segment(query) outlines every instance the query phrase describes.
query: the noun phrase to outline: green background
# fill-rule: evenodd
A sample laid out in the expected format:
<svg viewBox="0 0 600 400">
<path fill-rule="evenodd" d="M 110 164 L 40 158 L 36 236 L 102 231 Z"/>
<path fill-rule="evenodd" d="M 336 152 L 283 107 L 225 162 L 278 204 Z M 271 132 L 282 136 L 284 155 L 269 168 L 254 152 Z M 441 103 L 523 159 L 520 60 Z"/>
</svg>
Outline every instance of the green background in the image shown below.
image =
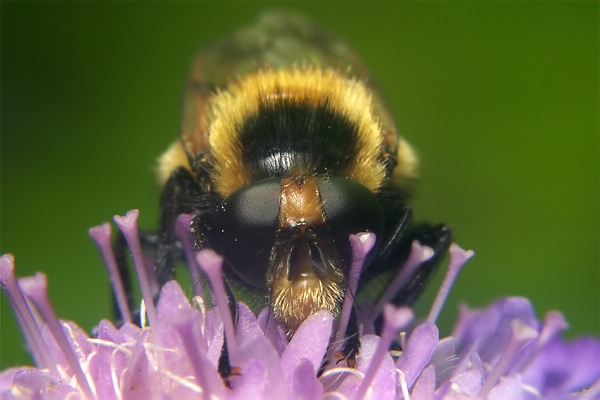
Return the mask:
<svg viewBox="0 0 600 400">
<path fill-rule="evenodd" d="M 480 307 L 501 296 L 522 294 L 532 300 L 540 317 L 550 309 L 563 310 L 572 326 L 569 335 L 600 334 L 598 105 L 598 6 L 597 2 L 549 2 L 257 3 L 143 3 L 139 2 L 75 3 L 2 3 L 1 225 L 0 252 L 14 252 L 19 276 L 42 270 L 49 276 L 51 298 L 59 316 L 76 321 L 88 331 L 100 318 L 111 316 L 108 284 L 98 252 L 86 234 L 88 228 L 135 207 L 141 210 L 141 226 L 151 229 L 155 224 L 159 192 L 153 174 L 155 159 L 178 134 L 181 91 L 193 53 L 213 40 L 254 19 L 257 12 L 281 4 L 303 12 L 348 40 L 359 51 L 384 89 L 401 131 L 420 153 L 422 180 L 414 201 L 415 219 L 448 222 L 454 227 L 456 242 L 477 252 L 459 278 L 441 319 L 446 334 L 461 302 Z M 0 318 L 0 368 L 29 361 L 6 298 L 3 294 Z M 433 284 L 419 308 L 423 314 L 431 302 Z"/>
</svg>

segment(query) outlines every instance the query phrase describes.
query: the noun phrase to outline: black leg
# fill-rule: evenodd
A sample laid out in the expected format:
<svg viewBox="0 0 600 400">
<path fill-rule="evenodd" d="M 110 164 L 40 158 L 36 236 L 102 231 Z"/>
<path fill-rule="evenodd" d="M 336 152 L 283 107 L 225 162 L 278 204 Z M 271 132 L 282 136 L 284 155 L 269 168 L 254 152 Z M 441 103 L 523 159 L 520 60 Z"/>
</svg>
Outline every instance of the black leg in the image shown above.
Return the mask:
<svg viewBox="0 0 600 400">
<path fill-rule="evenodd" d="M 410 248 L 410 242 L 406 238 L 406 231 L 412 216 L 412 210 L 409 205 L 389 195 L 384 196 L 379 200 L 384 209 L 384 213 L 388 216 L 385 222 L 383 238 L 378 253 L 364 271 L 359 282 L 358 293 L 360 293 L 363 287 L 373 280 L 379 279 L 382 275 L 398 269 L 404 262 L 408 256 L 408 252 Z"/>
<path fill-rule="evenodd" d="M 396 191 L 391 190 L 380 194 L 380 203 L 384 209 L 384 213 L 389 216 L 385 226 L 385 233 L 379 253 L 365 271 L 359 284 L 359 292 L 373 281 L 383 294 L 386 285 L 377 283 L 384 280 L 390 281 L 407 260 L 410 253 L 412 242 L 417 239 L 421 244 L 431 247 L 434 252 L 433 256 L 427 261 L 421 264 L 405 285 L 391 298 L 391 302 L 398 306 L 402 305 L 409 306 L 413 304 L 422 293 L 428 281 L 440 263 L 451 242 L 451 230 L 446 224 L 435 225 L 427 224 L 409 224 L 412 214 L 409 206 Z M 382 319 L 380 315 L 375 324 L 378 331 L 381 327 Z"/>
<path fill-rule="evenodd" d="M 433 256 L 428 260 L 422 263 L 404 287 L 392 298 L 392 302 L 397 306 L 404 305 L 411 306 L 424 291 L 427 282 L 437 268 L 451 243 L 451 230 L 449 226 L 445 224 L 440 224 L 433 226 L 429 224 L 422 224 L 414 227 L 406 234 L 409 241 L 417 240 L 423 245 L 429 246 L 434 252 Z"/>
<path fill-rule="evenodd" d="M 210 226 L 202 215 L 198 215 L 193 219 L 191 224 L 192 228 L 192 235 L 196 252 L 209 247 L 207 236 Z M 230 384 L 229 379 L 234 376 L 239 374 L 239 371 L 234 367 L 232 367 L 229 357 L 227 341 L 225 336 L 218 363 L 218 371 L 224 383 L 230 388 Z M 238 312 L 237 301 L 226 278 L 224 282 L 226 292 L 228 305 L 233 319 L 234 329 L 237 329 L 238 317 Z"/>
<path fill-rule="evenodd" d="M 380 202 L 389 218 L 386 222 L 384 237 L 379 253 L 363 274 L 359 286 L 359 292 L 366 284 L 383 276 L 389 278 L 389 274 L 394 274 L 406 261 L 410 253 L 412 242 L 417 239 L 421 244 L 431 247 L 435 254 L 420 266 L 407 283 L 392 299 L 393 303 L 397 305 L 412 305 L 422 292 L 427 282 L 445 254 L 451 242 L 451 230 L 447 225 L 441 224 L 434 226 L 430 224 L 409 224 L 412 216 L 412 211 L 409 205 L 392 191 L 381 193 Z"/>
<path fill-rule="evenodd" d="M 155 270 L 158 283 L 160 288 L 170 280 L 174 279 L 175 275 L 175 262 L 180 251 L 178 248 L 174 227 L 178 216 L 184 213 L 194 213 L 200 206 L 199 201 L 204 197 L 200 187 L 196 182 L 189 171 L 181 167 L 173 171 L 163 188 L 161 203 L 160 228 L 157 239 L 156 260 Z"/>
<path fill-rule="evenodd" d="M 345 335 L 344 344 L 340 353 L 336 354 L 335 358 L 337 359 L 336 364 L 344 360 L 349 368 L 356 368 L 356 359 L 360 350 L 360 339 L 358 329 L 358 324 L 355 307 L 353 308 L 350 314 L 350 318 L 348 324 Z"/>
<path fill-rule="evenodd" d="M 389 301 L 397 306 L 411 306 L 415 302 L 425 289 L 426 284 L 439 265 L 448 248 L 451 243 L 451 230 L 447 225 L 441 224 L 434 226 L 427 224 L 422 224 L 410 228 L 404 235 L 404 239 L 400 242 L 395 251 L 390 258 L 392 260 L 396 258 L 401 261 L 396 266 L 396 268 L 403 265 L 407 258 L 410 251 L 410 246 L 413 240 L 418 240 L 422 245 L 426 245 L 432 248 L 434 252 L 433 256 L 428 260 L 421 264 L 405 285 L 399 289 L 396 293 Z M 381 314 L 375 319 L 375 325 L 376 331 L 380 332 L 383 325 L 383 318 Z"/>
<path fill-rule="evenodd" d="M 227 386 L 231 388 L 229 379 L 234 376 L 240 374 L 238 368 L 232 367 L 229 357 L 228 350 L 227 341 L 224 335 L 224 342 L 218 362 L 218 370 L 219 374 Z M 234 328 L 237 329 L 238 317 L 238 313 L 237 302 L 233 293 L 226 279 L 225 282 L 225 287 L 227 294 L 227 299 L 234 325 Z"/>
<path fill-rule="evenodd" d="M 405 235 L 405 232 L 412 216 L 412 209 L 406 204 L 399 204 L 391 213 L 391 221 L 388 221 L 382 246 L 376 260 L 380 268 L 384 268 L 384 267 L 394 263 L 394 257 L 397 249 L 401 244 Z"/>
</svg>

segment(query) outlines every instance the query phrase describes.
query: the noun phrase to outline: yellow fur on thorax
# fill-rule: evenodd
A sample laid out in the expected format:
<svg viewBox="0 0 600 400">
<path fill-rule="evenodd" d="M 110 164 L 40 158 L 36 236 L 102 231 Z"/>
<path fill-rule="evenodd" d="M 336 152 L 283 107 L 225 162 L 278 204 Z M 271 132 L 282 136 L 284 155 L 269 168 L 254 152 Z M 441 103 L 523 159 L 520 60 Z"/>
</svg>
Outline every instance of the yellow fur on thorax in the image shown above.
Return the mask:
<svg viewBox="0 0 600 400">
<path fill-rule="evenodd" d="M 262 103 L 304 102 L 317 107 L 327 104 L 332 110 L 345 116 L 357 129 L 357 152 L 346 172 L 348 178 L 353 179 L 375 192 L 385 181 L 385 170 L 379 158 L 382 146 L 381 124 L 373 111 L 371 94 L 362 82 L 347 77 L 333 70 L 314 67 L 296 67 L 291 69 L 273 70 L 264 70 L 244 77 L 233 83 L 225 90 L 218 92 L 209 102 L 209 140 L 214 162 L 215 180 L 215 190 L 225 198 L 238 189 L 250 183 L 251 179 L 249 172 L 243 163 L 240 132 L 246 120 L 257 113 Z"/>
</svg>

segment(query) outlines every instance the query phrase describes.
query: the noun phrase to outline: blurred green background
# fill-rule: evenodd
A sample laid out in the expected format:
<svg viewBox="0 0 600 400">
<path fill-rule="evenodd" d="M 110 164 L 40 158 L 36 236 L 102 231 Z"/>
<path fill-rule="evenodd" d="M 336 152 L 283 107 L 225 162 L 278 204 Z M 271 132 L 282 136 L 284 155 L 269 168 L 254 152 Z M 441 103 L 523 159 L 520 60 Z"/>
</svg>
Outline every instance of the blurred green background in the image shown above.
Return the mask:
<svg viewBox="0 0 600 400">
<path fill-rule="evenodd" d="M 415 218 L 449 222 L 454 227 L 456 241 L 477 253 L 459 278 L 441 318 L 447 335 L 460 302 L 482 307 L 501 295 L 529 296 L 540 316 L 552 309 L 562 310 L 571 324 L 569 335 L 600 334 L 599 259 L 598 2 L 368 2 L 293 3 L 123 2 L 2 2 L 1 151 L 1 224 L 0 252 L 14 252 L 19 276 L 42 270 L 49 276 L 51 298 L 59 316 L 76 321 L 88 331 L 101 318 L 110 316 L 109 288 L 102 263 L 86 229 L 135 207 L 141 210 L 141 226 L 151 229 L 155 224 L 159 192 L 153 173 L 156 158 L 178 134 L 181 92 L 193 52 L 239 26 L 250 22 L 261 10 L 283 5 L 303 12 L 345 38 L 360 52 L 386 93 L 400 129 L 421 155 L 422 181 L 414 201 Z M 4 294 L 0 313 L 0 368 L 30 362 Z M 429 306 L 433 290 L 420 303 L 421 313 Z"/>
</svg>

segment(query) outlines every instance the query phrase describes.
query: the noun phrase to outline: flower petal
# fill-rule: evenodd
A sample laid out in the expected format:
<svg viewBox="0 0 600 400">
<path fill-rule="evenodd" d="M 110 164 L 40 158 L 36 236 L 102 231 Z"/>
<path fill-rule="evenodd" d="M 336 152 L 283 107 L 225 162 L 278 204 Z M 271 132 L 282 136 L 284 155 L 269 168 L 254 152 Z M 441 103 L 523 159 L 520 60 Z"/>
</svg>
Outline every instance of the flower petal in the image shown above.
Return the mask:
<svg viewBox="0 0 600 400">
<path fill-rule="evenodd" d="M 386 354 L 370 384 L 365 396 L 365 398 L 374 399 L 393 399 L 396 397 L 397 383 L 397 376 L 396 367 L 392 358 L 389 354 Z M 371 360 L 381 339 L 375 335 L 365 335 L 361 337 L 361 344 L 359 356 L 357 360 L 356 370 L 364 374 L 369 368 Z M 349 398 L 353 398 L 354 394 L 356 393 L 362 382 L 356 375 L 348 375 L 346 379 L 342 382 L 336 390 Z"/>
<path fill-rule="evenodd" d="M 436 378 L 435 369 L 433 365 L 431 365 L 426 368 L 423 371 L 416 382 L 413 389 L 411 393 L 411 400 L 428 400 L 433 399 L 436 387 Z"/>
<path fill-rule="evenodd" d="M 265 307 L 260 313 L 257 319 L 263 333 L 270 341 L 279 354 L 281 355 L 285 349 L 288 343 L 288 340 L 281 324 L 277 322 L 273 315 L 268 307 Z"/>
<path fill-rule="evenodd" d="M 324 390 L 322 385 L 315 375 L 312 361 L 306 359 L 302 359 L 297 367 L 294 371 L 291 384 L 293 393 L 294 393 L 296 399 L 302 399 L 309 400 L 322 398 Z"/>
<path fill-rule="evenodd" d="M 508 297 L 497 302 L 479 313 L 462 312 L 454 335 L 457 342 L 459 354 L 476 350 L 484 363 L 495 364 L 512 336 L 512 320 L 518 320 L 528 326 L 539 329 L 539 323 L 530 302 L 526 299 L 521 297 Z"/>
<path fill-rule="evenodd" d="M 545 346 L 541 352 L 525 370 L 524 379 L 526 383 L 538 388 L 543 395 L 551 395 L 582 390 L 588 387 L 600 379 L 600 341 L 590 337 L 583 337 L 570 342 L 565 342 L 559 338 L 555 338 Z"/>
<path fill-rule="evenodd" d="M 82 394 L 62 380 L 53 377 L 45 371 L 32 368 L 20 368 L 15 373 L 13 379 L 13 388 L 16 395 L 13 399 L 22 399 L 26 398 L 56 400 L 63 400 L 71 395 Z M 2 399 L 10 399 L 11 397 L 4 397 L 5 393 L 2 393 Z"/>
<path fill-rule="evenodd" d="M 487 397 L 488 400 L 503 400 L 507 399 L 516 400 L 522 400 L 526 398 L 523 389 L 523 383 L 520 374 L 514 374 L 514 375 L 503 377 L 500 381 L 490 392 Z"/>
<path fill-rule="evenodd" d="M 126 347 L 119 345 L 126 342 L 126 338 L 124 334 L 115 328 L 113 324 L 108 321 L 103 320 L 96 329 L 97 333 L 96 338 L 96 353 L 91 359 L 89 365 L 88 370 L 94 382 L 97 396 L 102 399 L 106 399 L 119 398 L 114 386 L 118 386 L 120 376 L 127 367 L 130 354 Z"/>
<path fill-rule="evenodd" d="M 312 363 L 315 376 L 321 364 L 328 346 L 332 331 L 333 317 L 331 313 L 327 311 L 319 311 L 308 318 L 301 324 L 281 357 L 281 366 L 286 379 L 291 382 L 295 369 L 305 362 L 304 359 L 308 360 Z"/>
<path fill-rule="evenodd" d="M 404 374 L 407 386 L 410 389 L 417 379 L 431 358 L 438 343 L 439 337 L 439 333 L 437 327 L 432 322 L 424 322 L 416 327 L 411 334 L 407 342 L 406 347 L 398 360 L 397 359 L 396 365 Z"/>
</svg>

